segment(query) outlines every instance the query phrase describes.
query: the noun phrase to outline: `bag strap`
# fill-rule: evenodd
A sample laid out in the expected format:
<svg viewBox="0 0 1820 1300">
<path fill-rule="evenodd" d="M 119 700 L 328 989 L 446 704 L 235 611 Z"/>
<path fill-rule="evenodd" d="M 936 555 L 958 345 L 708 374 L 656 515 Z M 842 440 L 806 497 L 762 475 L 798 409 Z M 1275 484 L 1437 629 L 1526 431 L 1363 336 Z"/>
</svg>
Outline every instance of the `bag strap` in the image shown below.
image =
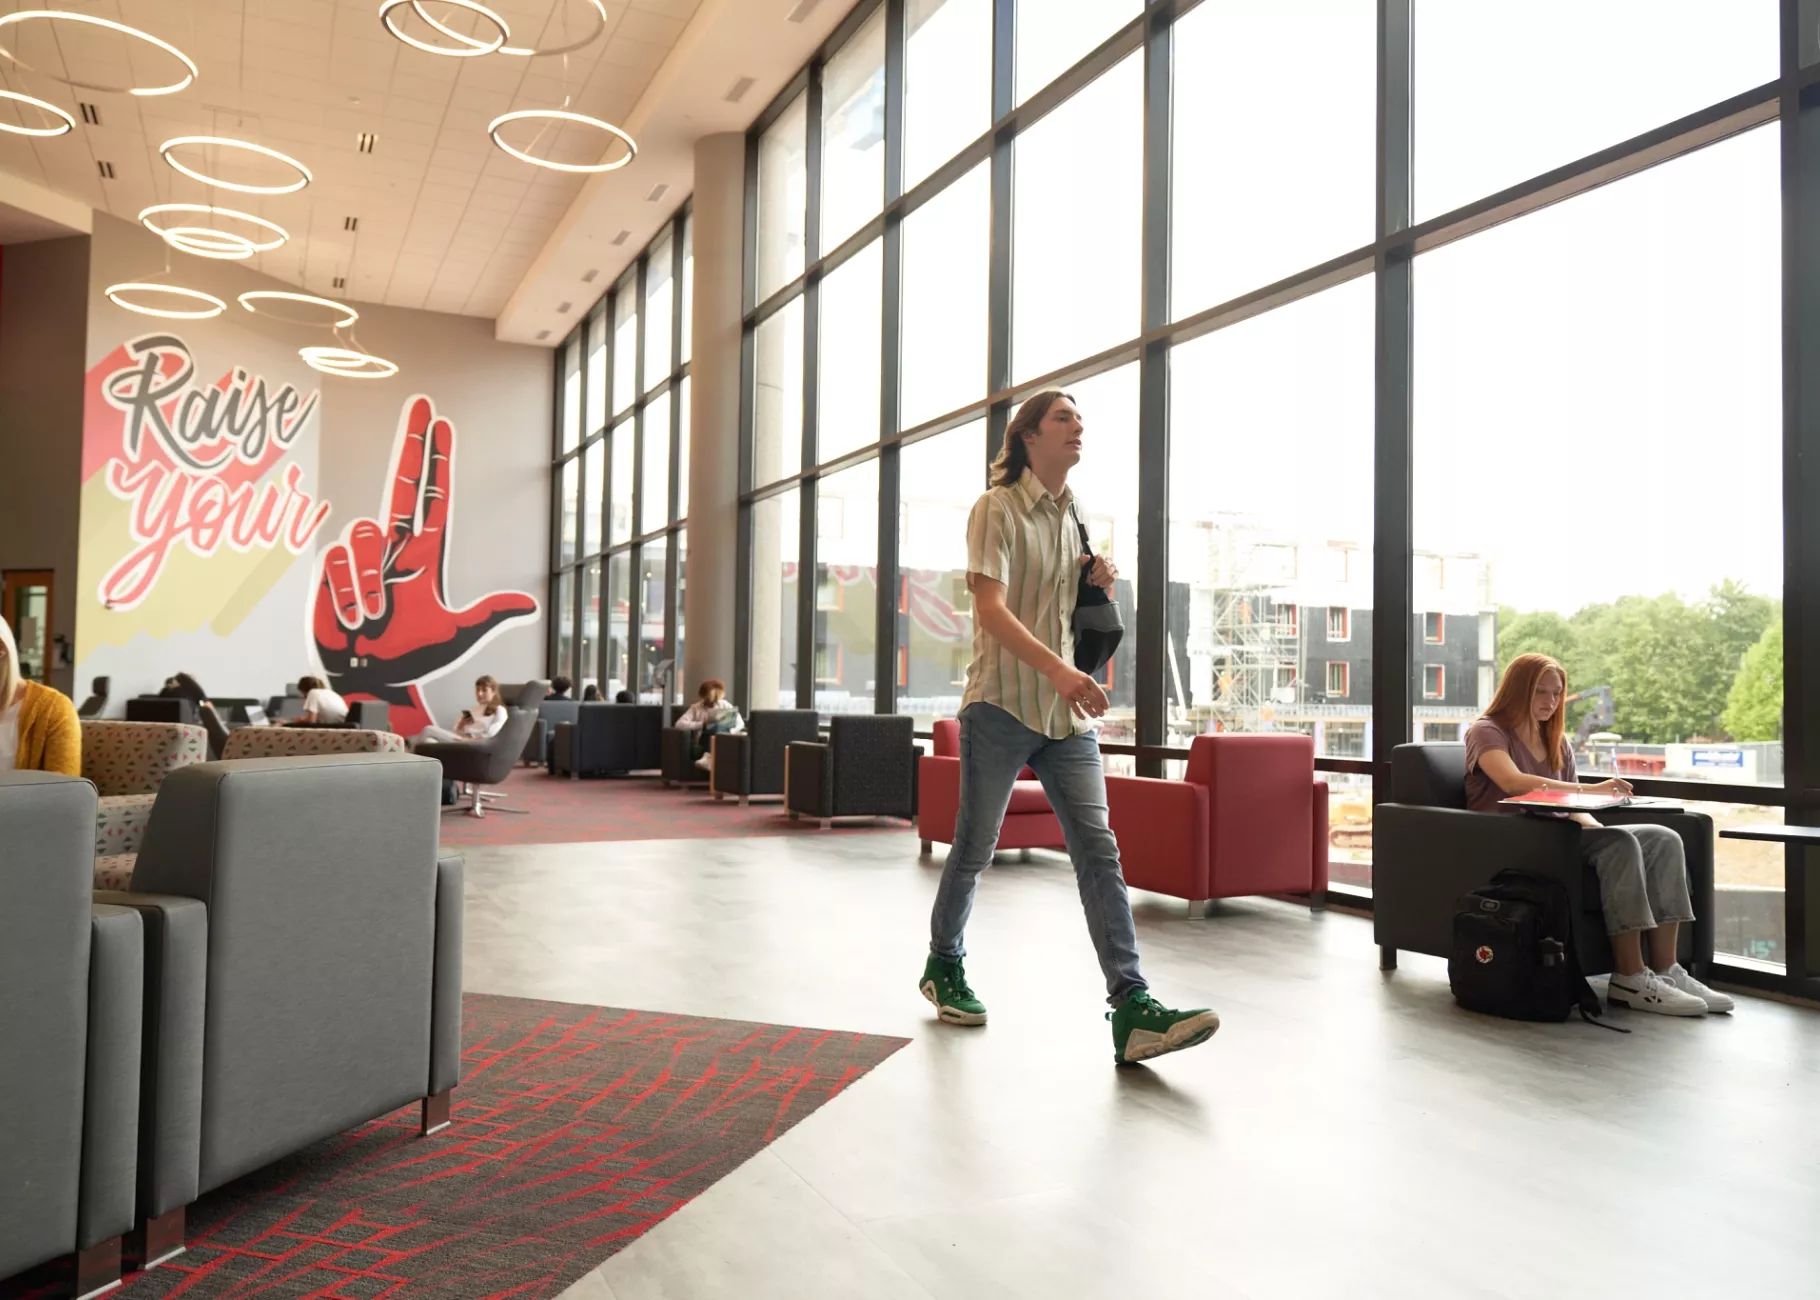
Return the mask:
<svg viewBox="0 0 1820 1300">
<path fill-rule="evenodd" d="M 1076 503 L 1071 501 L 1069 509 L 1075 520 L 1079 531 L 1084 555 L 1094 557 L 1089 535 L 1079 515 Z"/>
</svg>

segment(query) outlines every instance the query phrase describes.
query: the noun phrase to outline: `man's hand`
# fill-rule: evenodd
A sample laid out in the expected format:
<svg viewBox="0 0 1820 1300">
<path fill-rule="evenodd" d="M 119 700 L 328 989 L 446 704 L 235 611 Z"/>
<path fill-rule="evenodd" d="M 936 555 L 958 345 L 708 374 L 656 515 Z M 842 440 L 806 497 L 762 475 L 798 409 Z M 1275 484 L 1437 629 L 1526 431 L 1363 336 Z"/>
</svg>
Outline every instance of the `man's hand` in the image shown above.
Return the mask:
<svg viewBox="0 0 1820 1300">
<path fill-rule="evenodd" d="M 1088 577 L 1091 584 L 1102 589 L 1111 591 L 1118 577 L 1118 568 L 1104 556 L 1090 557 L 1084 555 L 1079 558 L 1082 565 L 1093 563 Z"/>
<path fill-rule="evenodd" d="M 1075 715 L 1084 719 L 1101 717 L 1109 710 L 1109 701 L 1104 691 L 1092 677 L 1059 659 L 1044 675 L 1058 694 L 1068 702 Z"/>
</svg>

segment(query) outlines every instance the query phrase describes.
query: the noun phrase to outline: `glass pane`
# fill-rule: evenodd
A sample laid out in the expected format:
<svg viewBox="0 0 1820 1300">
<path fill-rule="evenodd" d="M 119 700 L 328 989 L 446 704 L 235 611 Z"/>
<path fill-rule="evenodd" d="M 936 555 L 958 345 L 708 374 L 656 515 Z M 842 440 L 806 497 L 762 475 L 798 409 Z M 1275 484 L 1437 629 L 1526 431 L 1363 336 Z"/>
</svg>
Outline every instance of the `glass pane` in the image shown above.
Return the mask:
<svg viewBox="0 0 1820 1300">
<path fill-rule="evenodd" d="M 692 358 L 692 319 L 693 263 L 692 238 L 693 224 L 692 215 L 684 221 L 684 255 L 680 301 L 681 319 L 679 364 L 686 365 Z"/>
<path fill-rule="evenodd" d="M 753 480 L 757 487 L 794 474 L 802 469 L 803 405 L 803 302 L 800 296 L 757 326 L 755 344 L 754 440 Z"/>
<path fill-rule="evenodd" d="M 752 592 L 750 646 L 752 709 L 795 708 L 796 702 L 797 595 L 800 552 L 800 490 L 794 487 L 777 496 L 753 504 Z"/>
<path fill-rule="evenodd" d="M 1142 156 L 1137 144 L 1142 135 L 1142 58 L 1130 57 L 1016 140 L 1014 221 L 1013 350 L 1014 376 L 1020 380 L 1043 374 L 1139 334 Z"/>
<path fill-rule="evenodd" d="M 579 456 L 562 463 L 560 489 L 561 513 L 559 565 L 567 567 L 576 559 L 578 540 L 577 491 L 579 484 Z"/>
<path fill-rule="evenodd" d="M 806 95 L 799 96 L 760 139 L 756 287 L 761 300 L 804 272 L 806 209 Z"/>
<path fill-rule="evenodd" d="M 557 628 L 555 673 L 574 676 L 574 663 L 573 659 L 574 641 L 575 580 L 573 570 L 565 570 L 560 576 L 558 588 Z"/>
<path fill-rule="evenodd" d="M 984 163 L 906 219 L 903 228 L 904 265 L 902 282 L 900 426 L 909 428 L 983 397 L 987 387 L 990 175 Z"/>
<path fill-rule="evenodd" d="M 654 245 L 648 259 L 644 313 L 645 354 L 642 385 L 647 390 L 662 382 L 670 374 L 675 283 L 673 273 L 673 246 L 671 236 L 666 233 Z"/>
<path fill-rule="evenodd" d="M 1318 755 L 1366 759 L 1371 722 L 1374 282 L 1367 276 L 1181 345 L 1172 355 L 1167 713 L 1166 744 L 1187 748 L 1202 733 L 1296 731 L 1312 735 Z M 1330 871 L 1341 884 L 1370 886 L 1371 778 L 1330 773 Z M 1286 459 L 1307 467 L 1308 473 L 1284 474 Z"/>
<path fill-rule="evenodd" d="M 1684 801 L 1685 810 L 1711 815 L 1714 825 L 1714 912 L 1716 953 L 1777 965 L 1787 965 L 1785 847 L 1779 843 L 1718 838 L 1719 831 L 1752 824 L 1784 825 L 1785 817 L 1781 807 Z"/>
<path fill-rule="evenodd" d="M 923 731 L 936 719 L 958 714 L 972 647 L 971 601 L 966 586 L 967 558 L 966 527 L 971 507 L 985 489 L 985 422 L 980 420 L 904 448 L 900 456 L 900 574 L 898 594 L 898 712 L 913 715 Z"/>
<path fill-rule="evenodd" d="M 1038 21 L 1036 5 L 1025 6 L 1019 16 L 1016 38 L 1016 102 L 1024 102 L 1114 34 L 1142 10 L 1144 0 L 1043 0 Z"/>
<path fill-rule="evenodd" d="M 1105 743 L 1136 744 L 1135 691 L 1138 561 L 1138 365 L 1130 364 L 1070 386 L 1084 425 L 1083 456 L 1068 478 L 1096 554 L 1105 555 L 1120 571 L 1114 592 L 1127 632 L 1114 657 L 1099 676 L 1112 706 L 1104 717 L 1101 738 Z"/>
<path fill-rule="evenodd" d="M 669 393 L 664 393 L 647 406 L 643 419 L 644 457 L 642 470 L 643 481 L 638 532 L 643 535 L 663 528 L 669 522 L 670 434 L 671 405 Z"/>
<path fill-rule="evenodd" d="M 671 658 L 665 635 L 669 539 L 667 535 L 641 547 L 639 552 L 641 609 L 641 629 L 638 700 L 645 704 L 663 704 L 662 685 L 658 673 Z"/>
<path fill-rule="evenodd" d="M 680 381 L 679 390 L 680 407 L 678 427 L 679 431 L 677 450 L 678 468 L 676 519 L 688 518 L 689 498 L 690 451 L 692 439 L 691 414 L 691 380 L 686 376 Z"/>
<path fill-rule="evenodd" d="M 1417 612 L 1442 614 L 1441 627 L 1415 624 L 1412 688 L 1443 687 L 1443 700 L 1416 699 L 1418 719 L 1471 719 L 1488 701 L 1504 664 L 1524 650 L 1554 654 L 1568 669 L 1569 722 L 1583 756 L 1605 743 L 1674 777 L 1781 783 L 1778 599 L 1783 585 L 1779 139 L 1773 124 L 1417 258 L 1415 267 L 1414 584 Z M 1444 666 L 1440 684 L 1425 669 Z"/>
<path fill-rule="evenodd" d="M 587 448 L 584 481 L 584 493 L 580 553 L 598 552 L 603 549 L 604 494 L 605 488 L 607 449 L 605 442 L 598 442 Z"/>
<path fill-rule="evenodd" d="M 611 509 L 609 545 L 617 545 L 630 539 L 633 534 L 633 509 L 635 485 L 635 420 L 628 418 L 621 421 L 612 432 L 612 464 L 610 485 Z"/>
<path fill-rule="evenodd" d="M 1497 6 L 1446 0 L 1415 0 L 1414 173 L 1416 218 L 1430 218 L 1778 77 L 1778 4 L 1770 0 L 1531 0 L 1520 6 Z"/>
<path fill-rule="evenodd" d="M 818 449 L 823 462 L 879 439 L 882 330 L 882 241 L 876 240 L 823 281 L 821 295 Z"/>
<path fill-rule="evenodd" d="M 825 714 L 874 712 L 876 622 L 878 462 L 870 460 L 819 481 L 817 499 L 818 558 L 815 594 L 815 707 Z"/>
<path fill-rule="evenodd" d="M 579 444 L 581 433 L 581 406 L 580 341 L 572 341 L 562 349 L 562 356 L 561 447 L 562 454 L 571 451 Z"/>
<path fill-rule="evenodd" d="M 883 207 L 885 7 L 881 7 L 827 63 L 823 72 L 822 252 L 833 250 Z"/>
<path fill-rule="evenodd" d="M 675 601 L 676 617 L 676 643 L 674 649 L 675 668 L 672 679 L 672 704 L 683 703 L 684 682 L 686 610 L 687 565 L 688 553 L 686 529 L 680 529 L 675 533 L 677 552 L 677 588 Z M 729 672 L 724 679 L 732 680 Z"/>
<path fill-rule="evenodd" d="M 608 344 L 606 323 L 606 306 L 604 297 L 588 318 L 589 352 L 587 362 L 586 388 L 588 433 L 592 433 L 604 427 L 607 419 L 607 372 Z"/>
<path fill-rule="evenodd" d="M 573 677 L 582 687 L 598 681 L 597 672 L 599 647 L 601 562 L 597 559 L 584 565 L 581 592 L 581 634 L 580 651 Z M 581 697 L 578 690 L 574 698 Z"/>
<path fill-rule="evenodd" d="M 631 665 L 629 631 L 631 624 L 630 606 L 635 595 L 631 585 L 631 552 L 623 551 L 611 557 L 608 569 L 608 600 L 606 680 L 602 689 L 607 701 L 614 701 L 620 691 L 628 690 Z"/>
<path fill-rule="evenodd" d="M 615 415 L 627 409 L 635 399 L 637 348 L 637 281 L 635 272 L 629 272 L 620 283 L 615 302 L 612 408 Z"/>
<path fill-rule="evenodd" d="M 987 130 L 991 124 L 992 0 L 909 0 L 906 54 L 904 148 L 905 189 L 909 189 Z"/>
<path fill-rule="evenodd" d="M 1172 313 L 1178 319 L 1372 242 L 1375 231 L 1376 6 L 1356 0 L 1303 0 L 1295 5 L 1249 2 L 1204 4 L 1177 23 L 1175 57 Z M 1322 88 L 1319 95 L 1281 95 L 1281 87 L 1305 78 Z"/>
</svg>

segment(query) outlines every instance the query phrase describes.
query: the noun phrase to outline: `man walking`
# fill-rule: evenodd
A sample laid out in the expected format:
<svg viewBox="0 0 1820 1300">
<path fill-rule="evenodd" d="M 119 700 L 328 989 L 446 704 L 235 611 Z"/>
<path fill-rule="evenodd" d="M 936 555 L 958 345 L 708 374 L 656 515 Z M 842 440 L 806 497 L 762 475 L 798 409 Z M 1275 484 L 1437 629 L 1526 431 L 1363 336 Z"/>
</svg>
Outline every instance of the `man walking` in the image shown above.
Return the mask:
<svg viewBox="0 0 1820 1300">
<path fill-rule="evenodd" d="M 1012 420 L 992 475 L 993 487 L 974 504 L 968 524 L 968 582 L 974 606 L 974 648 L 960 714 L 960 808 L 933 912 L 931 948 L 920 989 L 944 1021 L 960 1025 L 986 1024 L 986 1008 L 965 980 L 963 938 L 980 872 L 990 863 L 1017 775 L 1028 764 L 1040 778 L 1064 833 L 1091 938 L 1106 980 L 1116 1060 L 1123 1065 L 1200 1044 L 1218 1030 L 1219 1018 L 1211 1009 L 1170 1010 L 1151 997 L 1139 966 L 1134 924 L 1108 815 L 1103 766 L 1093 723 L 1109 708 L 1104 690 L 1072 662 L 1072 623 L 1083 556 L 1068 472 L 1081 460 L 1084 425 L 1070 396 L 1050 389 L 1025 401 Z M 1110 590 L 1118 573 L 1101 556 L 1093 561 L 1090 582 Z"/>
</svg>

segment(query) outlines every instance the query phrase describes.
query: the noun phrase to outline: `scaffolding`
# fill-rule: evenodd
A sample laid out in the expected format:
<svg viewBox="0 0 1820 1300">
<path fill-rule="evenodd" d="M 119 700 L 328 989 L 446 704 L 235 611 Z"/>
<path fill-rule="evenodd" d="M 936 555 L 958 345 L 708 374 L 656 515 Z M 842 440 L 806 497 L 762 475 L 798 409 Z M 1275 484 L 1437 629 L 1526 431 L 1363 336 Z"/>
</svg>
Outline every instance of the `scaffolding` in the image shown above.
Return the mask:
<svg viewBox="0 0 1820 1300">
<path fill-rule="evenodd" d="M 1194 629 L 1186 646 L 1171 646 L 1171 712 L 1185 730 L 1252 732 L 1270 729 L 1278 706 L 1296 702 L 1303 671 L 1298 604 L 1282 596 L 1296 583 L 1297 547 L 1240 515 L 1225 515 L 1198 524 L 1192 531 L 1203 562 L 1195 567 L 1212 579 L 1192 588 L 1189 599 L 1197 605 L 1189 625 Z M 1184 673 L 1178 659 L 1185 659 L 1189 670 Z"/>
</svg>

